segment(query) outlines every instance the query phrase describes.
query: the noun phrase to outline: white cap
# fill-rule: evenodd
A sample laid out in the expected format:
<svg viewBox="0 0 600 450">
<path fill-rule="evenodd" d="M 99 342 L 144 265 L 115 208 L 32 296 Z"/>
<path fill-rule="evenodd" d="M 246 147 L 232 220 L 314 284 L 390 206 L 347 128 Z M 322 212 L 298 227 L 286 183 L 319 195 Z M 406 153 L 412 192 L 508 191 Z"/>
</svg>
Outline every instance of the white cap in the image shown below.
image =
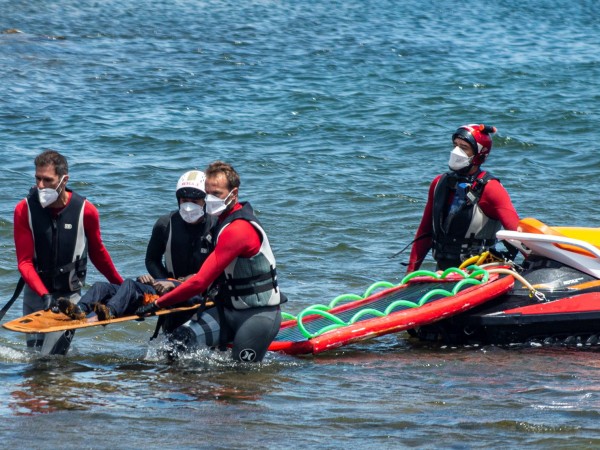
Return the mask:
<svg viewBox="0 0 600 450">
<path fill-rule="evenodd" d="M 206 178 L 204 172 L 197 170 L 193 170 L 185 173 L 181 176 L 177 184 L 176 191 L 176 198 L 199 198 L 203 199 L 206 195 L 205 188 L 205 180 Z"/>
</svg>

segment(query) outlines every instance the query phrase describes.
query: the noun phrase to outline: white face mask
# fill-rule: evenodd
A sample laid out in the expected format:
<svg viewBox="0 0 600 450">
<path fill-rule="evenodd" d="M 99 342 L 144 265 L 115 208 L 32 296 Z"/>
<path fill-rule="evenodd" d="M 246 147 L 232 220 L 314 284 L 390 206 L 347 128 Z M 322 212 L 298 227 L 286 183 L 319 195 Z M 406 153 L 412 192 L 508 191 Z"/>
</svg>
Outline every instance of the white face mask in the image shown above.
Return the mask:
<svg viewBox="0 0 600 450">
<path fill-rule="evenodd" d="M 191 224 L 196 222 L 201 219 L 204 215 L 204 211 L 203 207 L 195 203 L 191 202 L 185 202 L 180 205 L 179 210 L 181 216 L 184 221 Z"/>
<path fill-rule="evenodd" d="M 62 176 L 56 189 L 48 188 L 41 188 L 43 189 L 38 188 L 38 198 L 43 209 L 50 205 L 57 201 L 61 191 L 58 191 L 58 188 L 62 183 L 64 176 Z"/>
<path fill-rule="evenodd" d="M 458 171 L 462 169 L 467 168 L 471 163 L 472 157 L 469 157 L 461 148 L 457 146 L 452 150 L 448 164 L 450 169 L 454 171 Z"/>
<path fill-rule="evenodd" d="M 226 209 L 228 205 L 226 202 L 230 195 L 231 195 L 232 191 L 231 190 L 225 199 L 221 199 L 213 195 L 209 194 L 205 197 L 206 207 L 206 213 L 212 216 L 220 216 Z"/>
</svg>

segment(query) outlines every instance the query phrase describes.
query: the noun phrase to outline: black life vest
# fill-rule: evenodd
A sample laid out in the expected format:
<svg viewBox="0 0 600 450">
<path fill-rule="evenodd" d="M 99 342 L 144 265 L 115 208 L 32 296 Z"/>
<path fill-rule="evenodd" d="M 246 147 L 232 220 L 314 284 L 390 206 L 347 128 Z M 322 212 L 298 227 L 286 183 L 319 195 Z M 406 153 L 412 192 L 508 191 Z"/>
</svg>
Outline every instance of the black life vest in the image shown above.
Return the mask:
<svg viewBox="0 0 600 450">
<path fill-rule="evenodd" d="M 255 216 L 250 203 L 244 202 L 241 209 L 234 212 L 215 228 L 215 245 L 217 245 L 219 236 L 224 229 L 235 220 L 247 220 L 261 234 L 261 247 L 258 253 L 249 258 L 237 257 L 226 267 L 224 273 L 218 278 L 218 298 L 224 301 L 225 306 L 236 309 L 245 309 L 259 307 L 279 305 L 285 297 L 281 294 L 278 285 L 275 260 L 266 233 Z"/>
<path fill-rule="evenodd" d="M 211 233 L 211 227 L 215 221 L 210 216 L 205 218 L 204 222 L 197 224 L 190 224 L 184 221 L 178 211 L 173 211 L 170 215 L 169 223 L 166 229 L 166 233 L 165 240 L 166 244 L 165 253 L 165 265 L 167 269 L 169 278 L 177 278 L 186 276 L 198 272 L 201 266 L 213 249 L 213 237 Z"/>
<path fill-rule="evenodd" d="M 29 225 L 34 237 L 34 265 L 42 281 L 50 293 L 57 292 L 71 293 L 79 291 L 84 286 L 87 270 L 87 259 L 88 249 L 83 222 L 85 198 L 71 191 L 71 199 L 55 218 L 47 209 L 41 207 L 36 187 L 30 190 L 26 199 L 29 212 Z"/>
<path fill-rule="evenodd" d="M 433 214 L 433 256 L 436 261 L 452 261 L 455 266 L 470 256 L 477 255 L 496 244 L 496 233 L 501 227 L 500 221 L 491 219 L 485 215 L 478 205 L 479 200 L 487 183 L 491 180 L 498 180 L 487 172 L 481 171 L 468 177 L 459 176 L 454 172 L 448 172 L 441 177 L 434 191 Z M 449 207 L 449 198 L 454 191 L 457 202 Z M 464 195 L 461 199 L 461 188 L 464 188 Z"/>
</svg>

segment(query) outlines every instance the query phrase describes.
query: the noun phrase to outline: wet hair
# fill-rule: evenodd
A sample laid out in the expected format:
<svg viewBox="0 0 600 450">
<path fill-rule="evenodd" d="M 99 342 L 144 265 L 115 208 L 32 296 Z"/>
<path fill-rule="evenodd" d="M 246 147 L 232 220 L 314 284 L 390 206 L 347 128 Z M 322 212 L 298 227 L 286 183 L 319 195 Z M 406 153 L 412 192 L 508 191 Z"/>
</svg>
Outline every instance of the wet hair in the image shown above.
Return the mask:
<svg viewBox="0 0 600 450">
<path fill-rule="evenodd" d="M 239 188 L 241 183 L 239 175 L 231 165 L 222 161 L 216 161 L 208 165 L 205 171 L 206 178 L 210 178 L 216 176 L 220 173 L 224 174 L 228 182 L 228 186 L 229 190 L 235 188 Z"/>
<path fill-rule="evenodd" d="M 56 174 L 60 176 L 67 175 L 68 173 L 68 165 L 66 157 L 57 152 L 53 150 L 45 150 L 36 157 L 34 162 L 36 168 L 50 165 L 54 166 Z"/>
</svg>

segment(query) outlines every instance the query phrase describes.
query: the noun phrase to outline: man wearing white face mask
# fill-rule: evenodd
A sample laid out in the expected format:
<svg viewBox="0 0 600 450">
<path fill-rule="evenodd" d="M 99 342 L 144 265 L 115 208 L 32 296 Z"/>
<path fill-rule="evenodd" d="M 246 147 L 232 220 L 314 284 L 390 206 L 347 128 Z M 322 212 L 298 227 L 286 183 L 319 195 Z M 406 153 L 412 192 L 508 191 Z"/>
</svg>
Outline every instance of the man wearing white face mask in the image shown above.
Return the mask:
<svg viewBox="0 0 600 450">
<path fill-rule="evenodd" d="M 198 272 L 200 268 L 214 248 L 212 230 L 216 223 L 216 218 L 205 213 L 205 202 L 206 194 L 205 185 L 206 177 L 203 171 L 195 170 L 184 173 L 177 182 L 176 193 L 179 209 L 159 218 L 153 228 L 146 254 L 146 268 L 150 274 L 140 278 L 141 282 L 149 281 L 148 277 L 155 279 L 174 278 L 183 281 Z M 159 318 L 157 329 L 161 326 L 167 335 L 190 318 L 189 313 L 177 313 L 165 316 L 163 321 Z M 162 295 L 175 288 L 175 283 L 168 281 L 155 281 L 153 285 L 158 293 Z"/>
<path fill-rule="evenodd" d="M 470 124 L 459 127 L 452 135 L 453 149 L 450 154 L 449 163 L 450 172 L 437 176 L 430 185 L 428 199 L 412 248 L 407 273 L 418 269 L 431 248 L 439 270 L 443 270 L 449 267 L 457 267 L 468 257 L 479 254 L 496 244 L 496 232 L 502 227 L 509 230 L 517 230 L 519 219 L 507 192 L 498 180 L 480 168 L 492 149 L 492 140 L 490 135 L 496 132 L 495 127 L 484 125 Z"/>
<path fill-rule="evenodd" d="M 93 312 L 102 320 L 132 314 L 143 302 L 172 290 L 178 283 L 167 279 L 177 279 L 181 281 L 197 272 L 212 250 L 211 228 L 216 223 L 216 219 L 204 214 L 205 196 L 205 176 L 202 171 L 194 170 L 185 173 L 179 178 L 176 188 L 176 197 L 179 208 L 160 217 L 155 223 L 147 248 L 145 264 L 149 274 L 138 277 L 137 281 L 128 278 L 120 285 L 102 282 L 95 283 L 86 293 L 75 308 L 63 303 L 59 306 L 62 312 L 75 319 L 80 319 Z M 189 319 L 193 314 L 179 313 L 171 315 L 164 320 L 158 319 L 168 333 Z"/>
<path fill-rule="evenodd" d="M 162 216 L 155 223 L 147 249 L 145 261 L 147 270 L 151 276 L 158 279 L 165 278 L 184 278 L 197 272 L 212 250 L 212 237 L 210 231 L 216 222 L 216 218 L 205 215 L 205 173 L 194 169 L 183 174 L 178 181 L 176 189 L 176 196 L 178 204 L 178 209 Z"/>
<path fill-rule="evenodd" d="M 88 256 L 96 268 L 112 283 L 120 284 L 123 280 L 117 271 L 101 239 L 99 213 L 92 203 L 66 187 L 69 178 L 67 159 L 58 152 L 47 150 L 38 155 L 35 160 L 35 175 L 36 185 L 30 191 L 28 196 L 16 205 L 14 213 L 14 237 L 19 270 L 26 284 L 23 302 L 23 315 L 29 314 L 43 309 L 48 310 L 54 307 L 58 298 L 62 297 L 73 303 L 77 302 L 86 277 Z M 67 354 L 74 332 L 44 334 L 28 334 L 26 338 L 28 347 L 40 349 L 43 354 Z"/>
<path fill-rule="evenodd" d="M 278 332 L 281 321 L 280 305 L 285 299 L 278 286 L 275 260 L 266 233 L 254 215 L 252 208 L 248 202 L 238 203 L 240 180 L 238 175 L 231 165 L 218 160 L 207 167 L 206 174 L 206 213 L 219 218 L 215 231 L 215 247 L 198 273 L 154 302 L 139 309 L 136 313 L 141 316 L 153 313 L 159 309 L 174 305 L 207 291 L 211 287 L 219 287 L 215 300 L 217 307 L 198 313 L 190 321 L 173 332 L 187 345 L 194 346 L 222 347 L 228 344 L 232 345 L 232 355 L 235 360 L 247 362 L 258 362 L 262 360 L 270 344 Z"/>
</svg>

